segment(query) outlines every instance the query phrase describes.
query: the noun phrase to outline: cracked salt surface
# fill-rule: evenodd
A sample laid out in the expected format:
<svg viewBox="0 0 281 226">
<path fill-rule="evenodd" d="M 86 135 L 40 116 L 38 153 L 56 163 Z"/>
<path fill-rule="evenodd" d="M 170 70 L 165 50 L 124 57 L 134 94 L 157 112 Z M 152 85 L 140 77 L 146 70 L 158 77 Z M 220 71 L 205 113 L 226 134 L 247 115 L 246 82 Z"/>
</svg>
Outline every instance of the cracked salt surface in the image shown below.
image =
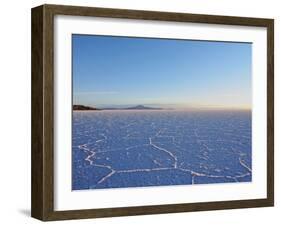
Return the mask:
<svg viewBox="0 0 281 226">
<path fill-rule="evenodd" d="M 240 182 L 248 182 L 252 181 L 251 150 L 251 112 L 243 111 L 200 111 L 196 112 L 155 110 L 151 111 L 116 110 L 110 111 L 87 111 L 73 112 L 72 163 L 72 190 L 111 188 L 154 186 Z"/>
</svg>

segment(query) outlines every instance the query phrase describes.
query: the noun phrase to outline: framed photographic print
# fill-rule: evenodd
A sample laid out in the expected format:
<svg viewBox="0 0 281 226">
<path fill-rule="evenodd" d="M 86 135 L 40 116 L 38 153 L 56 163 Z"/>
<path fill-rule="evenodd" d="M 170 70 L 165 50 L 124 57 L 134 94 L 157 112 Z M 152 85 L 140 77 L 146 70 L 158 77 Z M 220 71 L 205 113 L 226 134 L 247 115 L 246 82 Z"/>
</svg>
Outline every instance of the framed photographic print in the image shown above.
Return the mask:
<svg viewBox="0 0 281 226">
<path fill-rule="evenodd" d="M 272 19 L 251 18 L 99 8 L 51 5 L 43 5 L 32 9 L 32 216 L 42 220 L 55 220 L 106 217 L 241 208 L 273 206 L 274 202 L 274 42 L 274 23 Z"/>
</svg>

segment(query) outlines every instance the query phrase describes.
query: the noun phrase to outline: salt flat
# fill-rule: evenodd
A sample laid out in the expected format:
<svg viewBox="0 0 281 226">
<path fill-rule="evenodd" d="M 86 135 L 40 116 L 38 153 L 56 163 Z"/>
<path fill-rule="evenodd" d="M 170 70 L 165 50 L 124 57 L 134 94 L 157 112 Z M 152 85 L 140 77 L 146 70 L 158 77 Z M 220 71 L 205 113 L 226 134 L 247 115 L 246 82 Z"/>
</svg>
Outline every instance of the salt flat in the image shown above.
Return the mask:
<svg viewBox="0 0 281 226">
<path fill-rule="evenodd" d="M 241 182 L 248 182 L 252 181 L 251 162 L 251 111 L 187 111 L 165 110 L 104 110 L 100 111 L 73 111 L 72 163 L 72 190 L 112 188 L 175 185 Z"/>
</svg>

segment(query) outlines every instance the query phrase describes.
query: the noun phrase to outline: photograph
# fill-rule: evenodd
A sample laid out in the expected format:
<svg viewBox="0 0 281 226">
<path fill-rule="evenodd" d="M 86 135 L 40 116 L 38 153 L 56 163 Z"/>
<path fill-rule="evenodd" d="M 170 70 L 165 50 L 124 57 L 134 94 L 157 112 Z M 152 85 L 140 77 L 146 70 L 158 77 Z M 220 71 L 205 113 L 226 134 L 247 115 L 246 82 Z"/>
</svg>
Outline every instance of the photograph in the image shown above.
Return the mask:
<svg viewBox="0 0 281 226">
<path fill-rule="evenodd" d="M 251 99 L 251 43 L 150 38 L 89 35 L 72 34 L 72 68 L 73 98 L 72 133 L 72 190 L 139 187 L 155 186 L 250 182 L 252 178 Z"/>
</svg>

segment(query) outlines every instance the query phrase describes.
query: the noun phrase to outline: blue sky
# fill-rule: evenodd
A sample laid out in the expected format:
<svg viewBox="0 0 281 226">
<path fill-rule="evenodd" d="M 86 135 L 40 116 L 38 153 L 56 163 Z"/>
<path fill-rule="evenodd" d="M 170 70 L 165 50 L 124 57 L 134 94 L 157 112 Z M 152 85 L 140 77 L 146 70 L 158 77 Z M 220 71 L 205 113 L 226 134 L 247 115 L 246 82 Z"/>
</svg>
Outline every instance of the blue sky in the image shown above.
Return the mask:
<svg viewBox="0 0 281 226">
<path fill-rule="evenodd" d="M 151 106 L 162 106 L 177 108 L 209 107 L 214 108 L 251 108 L 251 43 L 216 42 L 204 41 L 139 38 L 86 35 L 72 35 L 73 65 L 73 103 L 99 107 L 144 105 Z"/>
</svg>

